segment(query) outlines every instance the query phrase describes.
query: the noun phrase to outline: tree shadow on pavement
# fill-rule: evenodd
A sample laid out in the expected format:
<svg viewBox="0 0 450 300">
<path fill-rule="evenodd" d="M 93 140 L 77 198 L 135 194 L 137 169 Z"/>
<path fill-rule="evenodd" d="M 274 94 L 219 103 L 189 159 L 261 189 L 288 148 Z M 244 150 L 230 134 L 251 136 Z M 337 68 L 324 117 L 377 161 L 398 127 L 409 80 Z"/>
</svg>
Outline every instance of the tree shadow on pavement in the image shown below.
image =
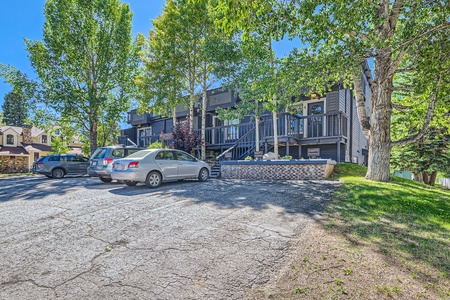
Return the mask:
<svg viewBox="0 0 450 300">
<path fill-rule="evenodd" d="M 166 196 L 172 196 L 182 199 L 191 199 L 198 204 L 202 204 L 207 203 L 215 205 L 218 209 L 236 209 L 247 207 L 257 210 L 264 210 L 271 206 L 283 208 L 284 212 L 294 214 L 300 213 L 312 216 L 316 216 L 321 213 L 333 194 L 339 188 L 339 183 L 335 181 L 262 181 L 240 180 L 212 180 L 205 182 L 191 181 L 187 180 L 182 182 L 168 182 L 155 189 L 148 188 L 144 185 L 138 185 L 134 187 L 123 186 L 112 189 L 108 192 L 118 195 L 125 196 L 134 196 L 143 194 L 156 193 Z"/>
</svg>

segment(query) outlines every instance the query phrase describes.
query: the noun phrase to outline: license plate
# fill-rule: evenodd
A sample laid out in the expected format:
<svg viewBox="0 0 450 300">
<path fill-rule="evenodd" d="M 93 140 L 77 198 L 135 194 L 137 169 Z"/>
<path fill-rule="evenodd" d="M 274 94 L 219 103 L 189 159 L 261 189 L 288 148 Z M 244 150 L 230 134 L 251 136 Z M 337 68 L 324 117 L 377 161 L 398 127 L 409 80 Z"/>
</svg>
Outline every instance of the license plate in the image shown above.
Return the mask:
<svg viewBox="0 0 450 300">
<path fill-rule="evenodd" d="M 124 170 L 125 165 L 123 164 L 117 164 L 116 167 L 117 170 Z"/>
<path fill-rule="evenodd" d="M 96 166 L 97 165 L 97 161 L 92 161 L 91 164 L 92 166 Z"/>
</svg>

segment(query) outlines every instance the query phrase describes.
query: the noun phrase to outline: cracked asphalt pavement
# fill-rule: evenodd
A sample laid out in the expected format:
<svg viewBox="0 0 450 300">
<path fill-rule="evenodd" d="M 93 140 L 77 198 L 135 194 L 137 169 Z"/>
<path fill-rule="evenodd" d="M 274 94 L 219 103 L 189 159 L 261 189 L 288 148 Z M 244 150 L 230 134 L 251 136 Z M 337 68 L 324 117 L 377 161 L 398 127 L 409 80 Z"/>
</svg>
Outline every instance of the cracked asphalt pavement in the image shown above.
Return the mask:
<svg viewBox="0 0 450 300">
<path fill-rule="evenodd" d="M 142 185 L 131 187 L 117 183 L 104 184 L 96 178 L 72 177 L 57 179 L 36 176 L 0 179 L 0 299 L 245 299 L 247 292 L 265 283 L 286 263 L 293 244 L 323 210 L 332 193 L 338 188 L 338 182 L 322 181 L 277 181 L 212 180 L 207 182 L 188 181 L 163 184 L 159 189 L 149 189 Z"/>
</svg>

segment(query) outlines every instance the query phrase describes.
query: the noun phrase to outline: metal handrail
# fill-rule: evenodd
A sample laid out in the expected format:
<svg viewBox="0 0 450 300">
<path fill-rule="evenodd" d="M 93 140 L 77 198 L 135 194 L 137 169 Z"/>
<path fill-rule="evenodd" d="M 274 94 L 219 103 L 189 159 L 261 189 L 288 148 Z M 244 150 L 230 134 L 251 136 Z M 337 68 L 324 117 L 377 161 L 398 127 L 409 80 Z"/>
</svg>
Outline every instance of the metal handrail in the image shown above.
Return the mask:
<svg viewBox="0 0 450 300">
<path fill-rule="evenodd" d="M 233 146 L 232 146 L 223 152 L 218 156 L 217 155 L 216 159 L 219 160 L 227 153 L 231 151 L 244 139 L 254 131 L 255 131 L 256 127 L 254 127 L 251 129 L 245 134 L 236 141 Z"/>
</svg>

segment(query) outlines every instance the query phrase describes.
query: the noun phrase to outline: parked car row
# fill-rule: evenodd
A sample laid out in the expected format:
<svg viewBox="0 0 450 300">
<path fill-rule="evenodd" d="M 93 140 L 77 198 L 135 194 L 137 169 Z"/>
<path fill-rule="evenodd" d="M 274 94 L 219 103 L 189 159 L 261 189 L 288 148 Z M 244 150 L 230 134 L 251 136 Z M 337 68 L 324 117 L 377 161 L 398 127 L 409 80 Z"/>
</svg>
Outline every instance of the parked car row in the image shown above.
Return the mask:
<svg viewBox="0 0 450 300">
<path fill-rule="evenodd" d="M 32 168 L 32 172 L 36 174 L 42 174 L 50 178 L 62 178 L 66 175 L 72 175 L 76 174 L 83 175 L 87 174 L 93 177 L 98 177 L 101 181 L 106 183 L 115 180 L 122 182 L 130 186 L 134 186 L 140 182 L 151 188 L 158 188 L 164 181 L 191 179 L 197 179 L 200 181 L 205 181 L 209 178 L 210 168 L 206 163 L 197 159 L 184 151 L 168 149 L 143 149 L 135 147 L 128 147 L 122 145 L 99 147 L 90 158 L 77 155 L 55 154 L 42 157 L 35 161 Z"/>
</svg>

